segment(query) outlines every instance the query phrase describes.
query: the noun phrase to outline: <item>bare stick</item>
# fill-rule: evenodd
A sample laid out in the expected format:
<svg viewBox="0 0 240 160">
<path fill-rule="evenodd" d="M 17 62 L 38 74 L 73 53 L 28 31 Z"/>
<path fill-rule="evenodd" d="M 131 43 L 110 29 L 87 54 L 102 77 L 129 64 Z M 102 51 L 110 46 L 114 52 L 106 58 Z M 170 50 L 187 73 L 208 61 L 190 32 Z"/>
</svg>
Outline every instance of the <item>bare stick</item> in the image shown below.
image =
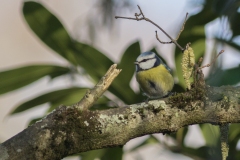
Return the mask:
<svg viewBox="0 0 240 160">
<path fill-rule="evenodd" d="M 188 13 L 186 13 L 185 19 L 182 25 L 182 27 L 178 34 L 177 38 L 175 40 L 177 41 L 181 34 L 184 29 L 185 24 L 186 24 Z"/>
<path fill-rule="evenodd" d="M 221 50 L 218 54 L 213 60 L 212 62 L 206 65 L 199 67 L 198 70 L 202 69 L 206 67 L 210 67 L 211 65 L 215 63 L 216 60 L 219 56 L 221 54 L 225 51 L 223 50 Z"/>
<path fill-rule="evenodd" d="M 181 34 L 184 29 L 185 24 L 187 19 L 188 13 L 186 13 L 186 16 L 184 21 L 182 25 L 182 27 L 179 32 L 177 38 L 174 40 L 177 41 Z M 156 33 L 156 38 L 160 43 L 164 44 L 168 44 L 173 43 L 173 41 L 165 42 L 161 41 L 158 37 L 157 31 L 155 31 Z"/>
<path fill-rule="evenodd" d="M 182 51 L 184 51 L 184 48 L 179 45 L 175 39 L 174 39 L 168 34 L 158 25 L 151 20 L 145 17 L 139 5 L 137 5 L 139 9 L 140 13 L 135 13 L 135 18 L 127 17 L 115 16 L 116 19 L 120 18 L 124 19 L 135 20 L 139 21 L 144 20 L 149 22 L 153 24 L 154 25 L 164 33 L 171 41 L 173 43 Z M 181 33 L 183 29 L 181 29 L 180 32 Z M 159 39 L 158 37 L 158 41 L 161 42 Z M 180 33 L 178 36 L 179 38 Z M 183 26 L 182 28 L 184 28 Z M 143 17 L 140 17 L 141 16 Z M 186 18 L 185 19 L 186 21 Z M 184 23 L 185 25 L 185 22 Z"/>
<path fill-rule="evenodd" d="M 157 31 L 155 31 L 156 35 L 156 39 L 161 43 L 163 44 L 167 44 L 174 43 L 172 41 L 166 42 L 161 41 L 158 36 Z"/>
<path fill-rule="evenodd" d="M 116 69 L 117 65 L 118 64 L 113 64 L 109 69 L 107 72 L 95 86 L 93 89 L 87 91 L 85 95 L 77 105 L 80 110 L 85 110 L 90 108 L 94 103 L 108 88 L 112 82 L 117 76 L 121 71 L 121 69 Z"/>
</svg>

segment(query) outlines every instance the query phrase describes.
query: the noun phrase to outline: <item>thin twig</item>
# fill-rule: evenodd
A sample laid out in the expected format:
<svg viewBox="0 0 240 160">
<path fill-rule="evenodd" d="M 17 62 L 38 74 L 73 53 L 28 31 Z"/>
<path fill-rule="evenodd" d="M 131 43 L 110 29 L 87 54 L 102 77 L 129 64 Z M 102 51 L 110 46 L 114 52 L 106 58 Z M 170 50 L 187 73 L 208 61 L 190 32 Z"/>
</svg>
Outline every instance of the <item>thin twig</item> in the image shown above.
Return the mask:
<svg viewBox="0 0 240 160">
<path fill-rule="evenodd" d="M 157 31 L 155 31 L 156 35 L 156 39 L 161 43 L 163 44 L 167 44 L 174 43 L 172 41 L 166 42 L 161 41 L 158 36 Z"/>
<path fill-rule="evenodd" d="M 186 16 L 184 22 L 183 21 L 182 27 L 179 32 L 177 38 L 174 40 L 177 41 L 178 40 L 181 34 L 184 29 L 185 24 L 187 19 L 188 13 L 186 13 Z M 164 44 L 168 44 L 173 43 L 173 41 L 165 42 L 161 41 L 158 36 L 157 31 L 155 31 L 156 33 L 156 38 L 160 43 Z"/>
<path fill-rule="evenodd" d="M 137 5 L 140 11 L 140 13 L 145 19 L 145 17 L 139 5 Z"/>
<path fill-rule="evenodd" d="M 186 23 L 188 15 L 188 13 L 186 13 L 185 19 L 182 25 L 182 27 L 178 34 L 177 38 L 175 40 L 177 41 L 181 34 L 184 29 L 184 27 Z"/>
<path fill-rule="evenodd" d="M 223 50 L 221 50 L 213 60 L 211 63 L 205 65 L 198 68 L 198 70 L 200 70 L 206 67 L 210 67 L 211 65 L 215 63 L 216 60 L 219 56 L 221 54 L 225 51 Z"/>
<path fill-rule="evenodd" d="M 139 5 L 137 5 L 139 9 L 140 13 L 135 13 L 135 18 L 127 17 L 115 16 L 116 19 L 119 18 L 133 20 L 138 20 L 136 21 L 144 20 L 149 22 L 153 24 L 154 25 L 164 33 L 171 41 L 173 43 L 179 48 L 180 48 L 181 51 L 184 51 L 184 48 L 179 45 L 175 39 L 174 39 L 168 34 L 158 25 L 151 20 L 145 17 Z M 182 32 L 182 28 L 180 31 L 181 31 L 180 33 Z M 159 37 L 158 40 L 160 43 Z M 143 16 L 140 18 L 138 17 Z M 185 25 L 185 22 L 184 23 Z"/>
</svg>

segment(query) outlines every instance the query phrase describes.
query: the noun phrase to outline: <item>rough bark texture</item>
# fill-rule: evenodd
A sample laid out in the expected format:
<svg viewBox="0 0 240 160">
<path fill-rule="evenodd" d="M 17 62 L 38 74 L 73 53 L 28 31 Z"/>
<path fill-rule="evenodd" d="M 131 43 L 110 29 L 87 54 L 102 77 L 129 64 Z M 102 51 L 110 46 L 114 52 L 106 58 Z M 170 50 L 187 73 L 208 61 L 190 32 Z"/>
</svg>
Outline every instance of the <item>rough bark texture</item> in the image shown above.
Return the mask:
<svg viewBox="0 0 240 160">
<path fill-rule="evenodd" d="M 108 147 L 114 147 L 123 145 L 131 139 L 137 137 L 148 134 L 157 133 L 165 133 L 174 132 L 182 127 L 194 124 L 209 123 L 215 124 L 232 123 L 240 123 L 240 87 L 236 88 L 228 86 L 222 87 L 207 87 L 206 98 L 198 100 L 189 100 L 188 96 L 188 92 L 178 95 L 173 96 L 163 100 L 156 100 L 145 103 L 137 104 L 106 110 L 98 111 L 80 110 L 78 105 L 68 106 L 61 106 L 40 121 L 27 128 L 15 136 L 0 145 L 0 159 L 3 160 L 9 159 L 13 160 L 18 159 L 60 159 L 66 156 L 85 151 Z M 176 102 L 181 99 L 181 103 Z M 185 96 L 185 102 L 183 100 Z"/>
</svg>

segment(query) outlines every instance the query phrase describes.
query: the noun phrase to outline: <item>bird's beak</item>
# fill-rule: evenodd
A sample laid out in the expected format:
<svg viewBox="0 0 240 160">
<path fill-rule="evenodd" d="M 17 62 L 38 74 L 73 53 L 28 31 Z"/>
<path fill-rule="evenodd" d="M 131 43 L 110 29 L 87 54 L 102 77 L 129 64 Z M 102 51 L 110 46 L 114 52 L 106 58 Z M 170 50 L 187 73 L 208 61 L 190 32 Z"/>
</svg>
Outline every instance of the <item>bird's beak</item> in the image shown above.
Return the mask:
<svg viewBox="0 0 240 160">
<path fill-rule="evenodd" d="M 137 65 L 140 63 L 136 61 L 135 60 L 134 64 Z"/>
</svg>

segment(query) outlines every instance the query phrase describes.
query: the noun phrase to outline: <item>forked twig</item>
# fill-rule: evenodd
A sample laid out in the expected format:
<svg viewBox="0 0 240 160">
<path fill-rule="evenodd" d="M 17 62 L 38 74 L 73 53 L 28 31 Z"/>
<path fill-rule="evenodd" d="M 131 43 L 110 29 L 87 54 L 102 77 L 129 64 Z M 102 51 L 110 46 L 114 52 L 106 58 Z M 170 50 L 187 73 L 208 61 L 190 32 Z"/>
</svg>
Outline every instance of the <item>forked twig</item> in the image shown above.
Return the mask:
<svg viewBox="0 0 240 160">
<path fill-rule="evenodd" d="M 174 40 L 177 41 L 181 34 L 184 29 L 185 24 L 187 19 L 188 13 L 186 13 L 186 16 L 184 21 L 182 25 L 182 27 L 179 32 L 177 38 Z M 163 44 L 167 44 L 174 43 L 173 41 L 165 42 L 161 41 L 158 36 L 157 31 L 155 31 L 156 35 L 156 39 L 161 43 Z"/>
<path fill-rule="evenodd" d="M 211 63 L 205 65 L 198 68 L 198 70 L 200 70 L 206 67 L 210 67 L 211 65 L 215 63 L 215 62 L 219 56 L 221 54 L 225 51 L 223 50 L 221 50 L 213 60 Z"/>
<path fill-rule="evenodd" d="M 148 18 L 145 17 L 139 5 L 137 5 L 140 12 L 141 13 L 135 13 L 135 18 L 128 17 L 116 16 L 115 17 L 116 19 L 119 18 L 132 20 L 136 20 L 139 21 L 144 20 L 149 22 L 153 24 L 154 25 L 164 33 L 164 34 L 172 41 L 168 43 L 174 43 L 179 49 L 180 47 L 181 52 L 182 51 L 186 50 L 178 44 L 177 41 L 177 40 L 179 37 L 184 28 L 184 27 L 187 17 L 188 14 L 186 14 L 186 17 L 182 27 L 176 39 L 174 39 L 168 34 L 158 25 L 154 22 Z M 160 40 L 157 35 L 157 31 L 156 34 L 156 36 L 158 41 L 161 43 L 167 43 L 169 42 L 164 42 L 160 41 Z"/>
<path fill-rule="evenodd" d="M 208 67 L 209 67 L 215 63 L 220 54 L 221 54 L 225 51 L 223 50 L 222 49 L 212 61 L 211 63 L 201 66 L 203 59 L 201 56 L 197 64 L 195 64 L 194 75 L 194 82 L 196 88 L 197 84 L 197 83 L 201 83 L 205 85 L 204 75 L 202 71 L 203 68 Z"/>
</svg>

